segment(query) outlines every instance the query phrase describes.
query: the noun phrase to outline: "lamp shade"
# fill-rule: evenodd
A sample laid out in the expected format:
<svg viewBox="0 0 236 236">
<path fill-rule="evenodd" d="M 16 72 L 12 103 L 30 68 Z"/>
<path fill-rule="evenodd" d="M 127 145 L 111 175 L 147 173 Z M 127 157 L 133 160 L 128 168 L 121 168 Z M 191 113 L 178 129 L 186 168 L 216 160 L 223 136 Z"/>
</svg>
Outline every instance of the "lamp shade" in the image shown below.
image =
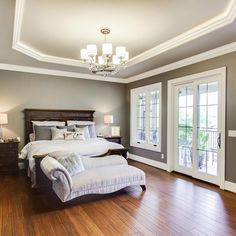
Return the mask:
<svg viewBox="0 0 236 236">
<path fill-rule="evenodd" d="M 87 48 L 87 55 L 90 56 L 96 56 L 97 54 L 97 46 L 95 45 L 90 44 L 89 46 L 88 44 L 86 50 Z"/>
<path fill-rule="evenodd" d="M 8 124 L 8 118 L 6 113 L 0 113 L 0 125 Z"/>
<path fill-rule="evenodd" d="M 87 49 L 81 49 L 80 52 L 80 56 L 82 60 L 88 60 L 88 58 Z"/>
<path fill-rule="evenodd" d="M 112 53 L 112 44 L 110 43 L 104 43 L 102 46 L 102 51 L 104 55 L 111 55 Z"/>
<path fill-rule="evenodd" d="M 112 124 L 113 122 L 113 115 L 104 115 L 104 123 L 107 124 Z"/>
</svg>

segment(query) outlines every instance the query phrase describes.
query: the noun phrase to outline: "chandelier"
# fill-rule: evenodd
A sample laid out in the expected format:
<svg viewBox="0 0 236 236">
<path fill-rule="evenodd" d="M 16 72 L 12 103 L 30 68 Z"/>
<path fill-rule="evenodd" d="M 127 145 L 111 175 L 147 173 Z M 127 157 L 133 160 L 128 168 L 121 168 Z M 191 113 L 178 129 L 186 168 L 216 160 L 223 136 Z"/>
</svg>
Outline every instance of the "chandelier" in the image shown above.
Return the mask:
<svg viewBox="0 0 236 236">
<path fill-rule="evenodd" d="M 89 65 L 89 69 L 95 74 L 102 75 L 106 76 L 115 74 L 123 68 L 125 67 L 125 65 L 129 58 L 129 52 L 125 50 L 127 49 L 125 47 L 121 46 L 116 47 L 116 51 L 115 49 L 116 54 L 113 54 L 113 47 L 111 43 L 107 43 L 107 35 L 111 33 L 109 28 L 102 28 L 100 32 L 103 34 L 105 39 L 103 44 L 102 45 L 102 55 L 97 56 L 97 46 L 93 44 L 91 44 L 87 45 L 86 49 L 81 49 L 80 52 L 80 56 L 83 61 Z"/>
</svg>

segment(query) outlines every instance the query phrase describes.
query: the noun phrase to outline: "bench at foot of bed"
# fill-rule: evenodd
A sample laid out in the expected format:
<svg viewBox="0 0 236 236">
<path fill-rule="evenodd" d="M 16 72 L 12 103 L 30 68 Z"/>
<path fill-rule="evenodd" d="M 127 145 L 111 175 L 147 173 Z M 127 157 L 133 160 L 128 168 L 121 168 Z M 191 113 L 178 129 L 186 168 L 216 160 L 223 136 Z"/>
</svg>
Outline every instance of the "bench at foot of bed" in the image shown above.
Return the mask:
<svg viewBox="0 0 236 236">
<path fill-rule="evenodd" d="M 85 169 L 72 177 L 67 170 L 56 160 L 48 156 L 43 159 L 41 163 L 41 167 L 43 171 L 47 177 L 52 183 L 52 187 L 57 196 L 59 197 L 62 202 L 66 202 L 75 198 L 88 194 L 102 194 L 115 192 L 128 186 L 140 186 L 144 192 L 146 189 L 145 185 L 146 183 L 145 177 L 145 173 L 141 170 L 133 166 L 128 165 L 127 160 L 118 155 L 111 156 L 107 156 L 98 158 L 93 158 L 87 157 L 81 158 Z"/>
</svg>

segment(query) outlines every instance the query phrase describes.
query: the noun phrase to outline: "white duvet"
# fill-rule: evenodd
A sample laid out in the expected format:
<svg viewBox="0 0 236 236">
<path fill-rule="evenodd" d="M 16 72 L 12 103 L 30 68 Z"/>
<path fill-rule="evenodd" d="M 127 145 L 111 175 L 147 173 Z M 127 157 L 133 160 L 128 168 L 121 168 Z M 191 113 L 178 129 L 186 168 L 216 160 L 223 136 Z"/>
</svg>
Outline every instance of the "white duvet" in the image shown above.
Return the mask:
<svg viewBox="0 0 236 236">
<path fill-rule="evenodd" d="M 20 154 L 19 158 L 24 159 L 28 159 L 29 161 L 29 167 L 31 174 L 35 175 L 35 162 L 33 156 L 36 155 L 41 155 L 48 154 L 55 151 L 72 151 L 77 153 L 82 156 L 98 156 L 104 154 L 110 149 L 115 149 L 122 148 L 124 147 L 120 144 L 109 142 L 102 138 L 93 138 L 95 139 L 79 140 L 68 141 L 62 140 L 39 141 L 29 142 L 22 150 Z M 34 176 L 30 176 L 32 177 L 33 186 L 34 184 Z"/>
</svg>

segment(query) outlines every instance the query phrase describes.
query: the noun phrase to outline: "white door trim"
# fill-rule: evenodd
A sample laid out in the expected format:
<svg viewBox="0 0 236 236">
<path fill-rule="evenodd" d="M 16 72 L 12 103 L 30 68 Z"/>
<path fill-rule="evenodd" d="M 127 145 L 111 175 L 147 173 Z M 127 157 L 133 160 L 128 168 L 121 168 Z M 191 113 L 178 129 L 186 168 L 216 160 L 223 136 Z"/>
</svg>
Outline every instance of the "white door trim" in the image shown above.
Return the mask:
<svg viewBox="0 0 236 236">
<path fill-rule="evenodd" d="M 174 170 L 174 159 L 173 161 L 174 153 L 174 116 L 173 112 L 174 98 L 175 94 L 174 93 L 174 87 L 183 83 L 190 83 L 196 80 L 202 79 L 205 77 L 212 77 L 216 76 L 220 78 L 222 93 L 222 97 L 218 99 L 221 103 L 223 113 L 222 111 L 221 124 L 222 129 L 221 136 L 221 151 L 220 149 L 222 159 L 220 169 L 220 188 L 223 189 L 225 188 L 225 116 L 226 112 L 225 108 L 226 96 L 226 66 L 221 68 L 215 69 L 182 77 L 174 79 L 168 81 L 168 96 L 167 119 L 167 170 L 170 172 Z"/>
</svg>

